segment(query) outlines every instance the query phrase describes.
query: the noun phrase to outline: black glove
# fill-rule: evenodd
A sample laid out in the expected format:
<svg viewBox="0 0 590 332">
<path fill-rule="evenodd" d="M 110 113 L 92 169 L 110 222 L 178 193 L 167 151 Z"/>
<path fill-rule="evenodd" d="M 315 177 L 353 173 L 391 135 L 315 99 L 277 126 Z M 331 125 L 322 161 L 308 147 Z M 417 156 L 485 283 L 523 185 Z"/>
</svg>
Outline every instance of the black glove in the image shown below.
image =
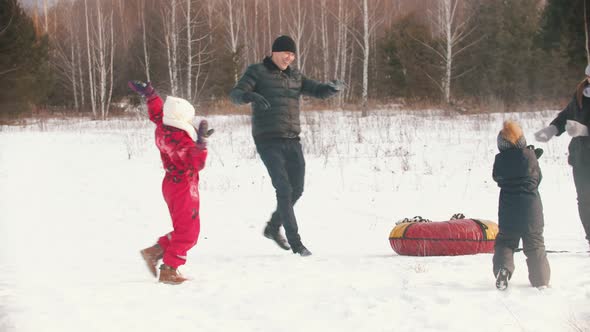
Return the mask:
<svg viewBox="0 0 590 332">
<path fill-rule="evenodd" d="M 251 102 L 258 105 L 258 106 L 264 110 L 268 110 L 271 106 L 267 99 L 261 95 L 255 92 L 245 92 L 242 97 L 242 100 L 247 103 L 251 103 Z"/>
<path fill-rule="evenodd" d="M 344 90 L 345 86 L 344 82 L 339 80 L 333 80 L 328 83 L 327 84 L 330 89 L 335 93 Z"/>
<path fill-rule="evenodd" d="M 136 80 L 132 81 L 128 81 L 128 85 L 132 90 L 146 98 L 148 98 L 154 95 L 156 90 L 152 87 L 151 82 L 144 83 L 144 82 Z"/>
<path fill-rule="evenodd" d="M 201 120 L 197 129 L 197 139 L 195 143 L 199 149 L 205 149 L 207 146 L 207 139 L 214 133 L 214 129 L 209 129 L 208 126 L 208 121 L 204 119 L 202 120 Z"/>
<path fill-rule="evenodd" d="M 533 150 L 537 159 L 539 159 L 542 155 L 544 151 L 540 148 L 535 148 L 534 145 L 528 145 L 527 148 Z"/>
</svg>

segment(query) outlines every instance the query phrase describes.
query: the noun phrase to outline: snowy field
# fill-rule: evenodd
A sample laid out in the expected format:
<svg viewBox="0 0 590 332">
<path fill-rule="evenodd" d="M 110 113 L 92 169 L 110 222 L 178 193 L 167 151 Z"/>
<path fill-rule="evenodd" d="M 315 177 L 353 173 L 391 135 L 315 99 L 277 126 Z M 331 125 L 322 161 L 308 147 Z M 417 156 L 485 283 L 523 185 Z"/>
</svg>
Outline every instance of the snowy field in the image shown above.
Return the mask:
<svg viewBox="0 0 590 332">
<path fill-rule="evenodd" d="M 303 114 L 303 141 L 307 164 L 306 189 L 296 208 L 303 242 L 314 254 L 306 259 L 282 250 L 261 235 L 263 227 L 275 207 L 274 192 L 264 166 L 254 150 L 248 116 L 213 116 L 208 119 L 217 132 L 211 139 L 207 168 L 201 172 L 201 236 L 181 272 L 193 280 L 179 286 L 160 285 L 148 272 L 138 250 L 153 244 L 157 237 L 169 231 L 171 223 L 160 189 L 163 171 L 153 140 L 153 126 L 147 119 L 98 121 L 77 120 L 40 122 L 18 127 L 0 126 L 0 332 L 77 331 L 371 331 L 590 331 L 590 256 L 578 215 L 571 169 L 567 164 L 567 134 L 541 145 L 533 141 L 533 132 L 548 124 L 558 111 L 522 114 L 446 115 L 436 111 L 406 112 L 380 110 L 364 118 L 353 112 L 311 112 Z M 497 220 L 498 188 L 491 178 L 497 134 L 506 118 L 519 120 L 529 142 L 546 150 L 540 162 L 544 177 L 540 190 L 545 210 L 545 236 L 547 249 L 570 252 L 548 254 L 552 272 L 550 287 L 542 292 L 529 286 L 524 254 L 515 253 L 516 270 L 506 293 L 495 290 L 490 254 L 450 257 L 406 257 L 395 254 L 388 243 L 388 234 L 400 218 L 419 216 L 440 222 L 459 212 L 469 217 Z"/>
</svg>

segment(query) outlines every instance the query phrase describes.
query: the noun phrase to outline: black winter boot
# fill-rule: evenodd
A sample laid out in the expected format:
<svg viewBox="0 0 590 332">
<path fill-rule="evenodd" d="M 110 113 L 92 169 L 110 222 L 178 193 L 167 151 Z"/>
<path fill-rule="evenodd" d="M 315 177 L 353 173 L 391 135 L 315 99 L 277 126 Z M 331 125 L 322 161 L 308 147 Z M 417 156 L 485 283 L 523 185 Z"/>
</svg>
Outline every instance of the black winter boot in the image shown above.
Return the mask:
<svg viewBox="0 0 590 332">
<path fill-rule="evenodd" d="M 507 289 L 508 287 L 508 281 L 510 278 L 510 273 L 507 268 L 502 267 L 498 272 L 497 276 L 496 277 L 496 287 L 497 289 L 502 291 Z"/>
<path fill-rule="evenodd" d="M 293 253 L 296 254 L 298 254 L 303 257 L 311 256 L 312 254 L 305 246 L 301 245 L 295 249 L 293 249 Z"/>
<path fill-rule="evenodd" d="M 289 250 L 290 248 L 287 241 L 283 236 L 280 231 L 280 228 L 276 228 L 274 227 L 269 223 L 268 222 L 264 230 L 263 235 L 267 238 L 272 240 L 281 248 L 285 250 Z"/>
</svg>

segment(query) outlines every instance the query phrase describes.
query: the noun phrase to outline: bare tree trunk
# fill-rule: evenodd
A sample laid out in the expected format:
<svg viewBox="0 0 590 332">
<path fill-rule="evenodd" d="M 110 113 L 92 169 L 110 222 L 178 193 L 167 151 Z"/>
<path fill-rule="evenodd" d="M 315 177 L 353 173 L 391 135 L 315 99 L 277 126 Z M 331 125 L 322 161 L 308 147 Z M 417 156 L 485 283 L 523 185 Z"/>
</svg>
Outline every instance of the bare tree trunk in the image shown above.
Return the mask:
<svg viewBox="0 0 590 332">
<path fill-rule="evenodd" d="M 144 56 L 144 66 L 145 74 L 147 82 L 151 82 L 150 73 L 150 60 L 147 47 L 146 29 L 145 18 L 145 1 L 147 0 L 140 0 L 140 10 L 139 8 L 142 31 L 143 50 Z"/>
<path fill-rule="evenodd" d="M 105 103 L 106 91 L 106 74 L 105 51 L 105 40 L 102 14 L 101 1 L 97 1 L 97 25 L 98 47 L 97 49 L 98 53 L 97 61 L 99 77 L 98 75 L 98 100 L 100 108 L 101 114 L 102 119 L 104 120 L 106 116 L 106 107 Z"/>
<path fill-rule="evenodd" d="M 584 14 L 585 30 L 584 28 L 585 34 L 585 45 L 587 57 L 587 64 L 590 64 L 590 37 L 589 39 L 590 31 L 590 0 L 584 0 Z"/>
<path fill-rule="evenodd" d="M 78 68 L 78 75 L 80 83 L 79 85 L 80 87 L 80 95 L 81 103 L 80 105 L 82 109 L 86 103 L 85 102 L 85 97 L 84 80 L 82 64 L 82 57 L 81 53 L 82 53 L 78 36 L 77 35 L 75 40 L 76 46 L 76 48 Z"/>
<path fill-rule="evenodd" d="M 69 26 L 70 33 L 70 37 L 71 63 L 71 80 L 74 99 L 74 106 L 76 110 L 79 109 L 78 97 L 77 88 L 76 65 L 75 43 L 74 42 L 75 38 L 74 35 L 74 31 L 71 20 Z"/>
<path fill-rule="evenodd" d="M 214 24 L 213 23 L 213 19 L 214 11 L 215 7 L 212 0 L 206 0 L 207 15 L 207 19 L 208 31 L 213 31 Z M 209 35 L 209 44 L 213 44 L 213 35 L 211 32 Z"/>
<path fill-rule="evenodd" d="M 326 8 L 326 0 L 321 0 L 320 5 L 320 26 L 321 42 L 323 53 L 322 51 L 323 61 L 323 80 L 326 81 L 329 79 L 329 53 L 330 55 L 328 43 L 327 19 L 325 14 Z"/>
<path fill-rule="evenodd" d="M 89 86 L 89 90 L 91 102 L 91 107 L 93 115 L 96 119 L 97 114 L 95 96 L 94 88 L 93 69 L 93 62 L 91 48 L 89 28 L 89 22 L 88 11 L 87 0 L 84 0 L 85 10 L 86 34 L 87 47 L 88 65 Z"/>
<path fill-rule="evenodd" d="M 164 22 L 163 20 L 165 34 L 166 54 L 167 54 L 169 78 L 171 94 L 174 96 L 178 96 L 179 91 L 177 63 L 178 43 L 177 31 L 176 14 L 176 6 L 177 0 L 170 0 L 170 13 L 166 12 L 163 14 Z"/>
<path fill-rule="evenodd" d="M 348 56 L 348 33 L 346 29 L 345 29 L 343 24 L 341 31 L 342 36 L 341 37 L 341 47 L 340 51 L 341 56 L 339 72 L 340 74 L 339 76 L 342 81 L 346 81 L 347 66 Z M 338 94 L 339 95 L 338 104 L 340 108 L 343 104 L 345 96 L 344 94 Z M 342 19 L 347 22 L 348 19 L 348 10 L 343 7 L 343 14 Z M 351 92 L 350 89 L 346 89 L 348 95 L 350 96 Z"/>
<path fill-rule="evenodd" d="M 258 11 L 258 0 L 254 0 L 254 21 L 253 42 L 253 57 L 254 61 L 258 61 L 259 57 L 258 56 L 258 50 L 260 45 L 260 41 L 258 39 L 258 33 L 257 35 L 258 27 L 258 18 L 259 20 Z"/>
<path fill-rule="evenodd" d="M 443 41 L 432 46 L 422 41 L 418 40 L 422 45 L 434 53 L 439 59 L 441 64 L 439 68 L 441 69 L 443 73 L 439 79 L 433 77 L 427 73 L 426 74 L 439 88 L 446 104 L 451 103 L 451 89 L 452 79 L 463 74 L 454 74 L 454 64 L 457 56 L 470 47 L 479 42 L 482 38 L 477 39 L 469 44 L 459 47 L 460 43 L 469 35 L 474 31 L 474 27 L 470 30 L 466 30 L 467 23 L 470 19 L 470 17 L 463 18 L 463 22 L 456 22 L 457 16 L 457 11 L 459 0 L 441 0 L 437 2 L 436 13 L 432 14 L 433 18 L 433 33 L 434 39 L 440 39 Z M 442 38 L 437 37 L 442 34 Z"/>
<path fill-rule="evenodd" d="M 267 28 L 268 38 L 265 44 L 264 45 L 264 52 L 262 53 L 266 54 L 266 53 L 271 46 L 272 41 L 273 42 L 271 26 L 271 13 L 270 0 L 267 0 L 266 5 L 267 3 Z"/>
<path fill-rule="evenodd" d="M 301 4 L 301 0 L 296 0 L 296 5 L 294 10 L 291 6 L 292 12 L 291 10 L 292 17 L 291 22 L 295 22 L 289 27 L 291 37 L 293 38 L 297 46 L 297 55 L 296 53 L 297 68 L 302 71 L 304 71 L 305 63 L 303 57 L 307 51 L 306 52 L 307 48 L 302 41 L 303 39 L 306 21 L 306 12 Z"/>
<path fill-rule="evenodd" d="M 186 22 L 187 38 L 187 56 L 186 83 L 187 85 L 186 95 L 190 100 L 192 89 L 191 85 L 192 79 L 191 75 L 192 73 L 192 47 L 191 24 L 191 0 L 186 0 L 187 4 Z"/>
<path fill-rule="evenodd" d="M 281 1 L 282 3 L 282 0 L 278 0 L 278 9 L 279 27 L 279 34 L 283 34 L 284 29 L 283 31 L 282 20 L 282 6 L 283 8 Z"/>
<path fill-rule="evenodd" d="M 228 47 L 231 53 L 235 60 L 238 50 L 238 40 L 240 32 L 241 27 L 239 19 L 235 19 L 235 15 L 234 0 L 224 0 L 227 11 L 223 11 L 223 15 L 228 15 L 227 24 L 227 29 L 229 41 L 228 42 Z M 238 75 L 239 75 L 237 63 L 234 62 L 233 74 L 234 78 L 234 83 L 238 82 Z"/>
<path fill-rule="evenodd" d="M 351 44 L 350 51 L 350 55 L 348 58 L 348 70 L 345 75 L 348 75 L 348 79 L 344 78 L 344 81 L 351 82 L 352 80 L 352 76 L 353 70 L 352 70 L 354 62 L 355 56 L 355 47 L 352 47 L 352 42 Z M 346 90 L 347 94 L 346 97 L 350 99 L 353 95 L 354 91 L 353 92 L 354 86 L 355 85 L 350 85 L 350 88 Z"/>
<path fill-rule="evenodd" d="M 363 58 L 363 64 L 362 87 L 362 100 L 363 116 L 366 116 L 367 109 L 368 91 L 368 71 L 369 59 L 370 45 L 369 16 L 367 0 L 363 0 Z"/>
<path fill-rule="evenodd" d="M 178 72 L 178 34 L 177 29 L 176 14 L 177 0 L 172 0 L 172 5 L 171 28 L 171 33 L 172 57 L 171 61 L 172 65 L 173 76 L 172 83 L 173 81 L 172 91 L 173 95 L 178 95 L 179 91 Z"/>
<path fill-rule="evenodd" d="M 244 42 L 243 45 L 243 54 L 244 62 L 246 63 L 250 63 L 251 61 L 251 56 L 250 58 L 251 51 L 251 47 L 248 47 L 246 41 L 250 40 L 249 39 L 249 33 L 247 17 L 246 5 L 246 1 L 249 1 L 247 0 L 241 0 L 242 11 L 242 15 L 243 35 L 242 37 Z"/>
<path fill-rule="evenodd" d="M 49 30 L 49 24 L 48 13 L 48 9 L 47 0 L 43 0 L 44 21 L 44 30 L 45 34 L 48 34 Z"/>
<path fill-rule="evenodd" d="M 109 75 L 109 89 L 108 96 L 106 104 L 106 110 L 105 117 L 108 117 L 110 109 L 114 80 L 113 77 L 113 71 L 114 67 L 113 66 L 115 49 L 114 44 L 114 39 L 113 16 L 113 10 L 111 7 L 110 22 L 110 52 Z"/>
<path fill-rule="evenodd" d="M 343 21 L 343 11 L 342 0 L 338 0 L 338 6 L 337 27 L 337 31 L 336 54 L 334 66 L 334 72 L 338 79 L 343 79 L 342 76 L 338 76 L 339 72 L 340 60 L 342 56 L 342 43 L 344 26 Z"/>
<path fill-rule="evenodd" d="M 444 22 L 444 36 L 446 40 L 446 52 L 445 56 L 446 60 L 445 67 L 445 74 L 442 83 L 445 103 L 450 103 L 451 76 L 452 72 L 453 58 L 453 49 L 452 28 L 453 18 L 455 10 L 451 13 L 451 0 L 445 0 L 439 2 Z M 456 8 L 457 2 L 456 0 L 454 8 Z"/>
</svg>

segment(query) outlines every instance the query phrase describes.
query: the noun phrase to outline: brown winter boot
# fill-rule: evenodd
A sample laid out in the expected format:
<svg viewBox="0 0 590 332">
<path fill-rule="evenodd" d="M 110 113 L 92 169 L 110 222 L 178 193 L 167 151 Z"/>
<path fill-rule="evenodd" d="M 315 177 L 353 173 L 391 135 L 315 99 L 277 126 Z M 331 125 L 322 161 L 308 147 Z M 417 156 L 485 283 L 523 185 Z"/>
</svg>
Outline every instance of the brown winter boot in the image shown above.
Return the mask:
<svg viewBox="0 0 590 332">
<path fill-rule="evenodd" d="M 173 268 L 163 263 L 160 267 L 160 273 L 159 282 L 161 282 L 167 284 L 178 285 L 189 279 L 183 277 L 178 271 L 176 268 Z"/>
<path fill-rule="evenodd" d="M 154 277 L 157 277 L 157 272 L 156 267 L 158 262 L 163 256 L 163 250 L 158 243 L 148 248 L 141 250 L 140 252 L 143 258 L 144 259 L 149 270 Z"/>
</svg>

